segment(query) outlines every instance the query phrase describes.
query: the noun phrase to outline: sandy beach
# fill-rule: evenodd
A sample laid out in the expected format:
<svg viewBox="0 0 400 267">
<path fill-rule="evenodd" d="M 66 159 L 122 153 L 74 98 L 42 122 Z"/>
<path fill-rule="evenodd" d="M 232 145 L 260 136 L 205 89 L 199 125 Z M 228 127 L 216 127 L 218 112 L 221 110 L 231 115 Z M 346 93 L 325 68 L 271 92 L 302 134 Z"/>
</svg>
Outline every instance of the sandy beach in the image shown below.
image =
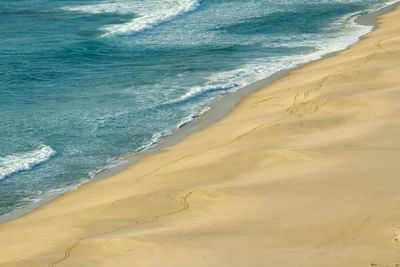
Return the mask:
<svg viewBox="0 0 400 267">
<path fill-rule="evenodd" d="M 358 43 L 345 51 L 295 70 L 265 88 L 247 96 L 222 120 L 190 135 L 180 142 L 140 161 L 112 177 L 89 183 L 46 204 L 35 211 L 12 221 L 0 225 L 0 266 L 50 266 L 144 266 L 148 267 L 209 266 L 255 266 L 353 267 L 360 266 L 400 266 L 400 7 L 378 18 L 378 28 Z"/>
</svg>

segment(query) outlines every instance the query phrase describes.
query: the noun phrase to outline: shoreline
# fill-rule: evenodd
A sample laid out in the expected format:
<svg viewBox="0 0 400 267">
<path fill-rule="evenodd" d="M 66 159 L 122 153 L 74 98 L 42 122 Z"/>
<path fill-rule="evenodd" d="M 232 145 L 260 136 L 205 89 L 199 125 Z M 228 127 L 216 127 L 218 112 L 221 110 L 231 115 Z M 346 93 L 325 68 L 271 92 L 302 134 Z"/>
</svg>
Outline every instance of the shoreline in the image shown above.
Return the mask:
<svg viewBox="0 0 400 267">
<path fill-rule="evenodd" d="M 329 267 L 386 266 L 394 267 L 399 265 L 400 227 L 399 191 L 400 125 L 399 111 L 400 91 L 399 65 L 400 55 L 400 7 L 379 17 L 379 26 L 353 46 L 332 56 L 306 64 L 245 97 L 221 120 L 189 135 L 182 140 L 129 166 L 109 179 L 101 179 L 86 184 L 75 191 L 64 195 L 17 219 L 0 225 L 0 241 L 3 245 L 0 255 L 0 266 L 145 266 L 150 267 L 199 266 L 325 266 Z"/>
<path fill-rule="evenodd" d="M 54 200 L 63 195 L 77 190 L 84 185 L 98 180 L 110 178 L 143 158 L 160 152 L 165 149 L 178 143 L 186 137 L 211 125 L 223 119 L 228 113 L 232 111 L 239 102 L 249 95 L 270 85 L 277 80 L 281 79 L 291 72 L 318 61 L 335 56 L 336 54 L 348 49 L 360 42 L 366 36 L 375 30 L 378 25 L 377 20 L 378 17 L 393 10 L 400 5 L 400 0 L 394 2 L 390 2 L 385 6 L 371 12 L 363 11 L 367 13 L 358 15 L 354 22 L 356 24 L 373 27 L 369 32 L 359 37 L 357 42 L 350 45 L 343 49 L 325 54 L 320 58 L 303 63 L 291 68 L 281 70 L 266 78 L 254 82 L 233 92 L 227 93 L 219 97 L 208 105 L 209 110 L 196 117 L 191 121 L 176 129 L 161 139 L 161 141 L 142 151 L 129 153 L 120 157 L 115 164 L 110 167 L 105 167 L 96 172 L 92 177 L 84 178 L 81 183 L 72 185 L 60 193 L 45 194 L 37 196 L 40 200 L 36 203 L 15 210 L 9 213 L 0 215 L 0 224 L 8 222 L 35 211 L 45 204 Z"/>
</svg>

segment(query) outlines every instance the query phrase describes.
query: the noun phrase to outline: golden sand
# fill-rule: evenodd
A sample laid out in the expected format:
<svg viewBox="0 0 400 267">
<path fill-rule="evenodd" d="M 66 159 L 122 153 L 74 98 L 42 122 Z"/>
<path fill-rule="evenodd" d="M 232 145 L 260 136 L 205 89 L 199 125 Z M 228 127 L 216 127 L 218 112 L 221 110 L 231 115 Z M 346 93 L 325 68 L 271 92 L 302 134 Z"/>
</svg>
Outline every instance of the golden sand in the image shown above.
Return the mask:
<svg viewBox="0 0 400 267">
<path fill-rule="evenodd" d="M 309 64 L 288 74 L 283 78 L 247 97 L 221 121 L 189 136 L 179 143 L 159 153 L 145 158 L 113 177 L 90 183 L 43 206 L 36 211 L 0 226 L 0 266 L 56 266 L 221 267 L 281 266 L 314 267 L 400 266 L 400 165 L 400 9 L 380 17 L 378 28 L 353 47 L 333 57 Z"/>
</svg>

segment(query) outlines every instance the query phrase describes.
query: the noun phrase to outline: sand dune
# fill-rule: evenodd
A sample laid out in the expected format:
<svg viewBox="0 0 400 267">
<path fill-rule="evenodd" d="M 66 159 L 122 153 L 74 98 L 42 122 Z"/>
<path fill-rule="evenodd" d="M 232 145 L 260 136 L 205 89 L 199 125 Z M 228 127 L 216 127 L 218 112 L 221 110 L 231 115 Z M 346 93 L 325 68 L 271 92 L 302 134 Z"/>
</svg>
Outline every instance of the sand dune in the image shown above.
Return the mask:
<svg viewBox="0 0 400 267">
<path fill-rule="evenodd" d="M 249 95 L 223 120 L 189 136 L 181 142 L 154 155 L 141 159 L 139 163 L 110 178 L 90 183 L 49 203 L 32 213 L 0 226 L 0 266 L 194 266 L 246 266 L 335 266 L 400 266 L 400 8 L 381 17 L 378 28 L 353 47 L 336 55 L 293 71 L 266 88 Z"/>
</svg>

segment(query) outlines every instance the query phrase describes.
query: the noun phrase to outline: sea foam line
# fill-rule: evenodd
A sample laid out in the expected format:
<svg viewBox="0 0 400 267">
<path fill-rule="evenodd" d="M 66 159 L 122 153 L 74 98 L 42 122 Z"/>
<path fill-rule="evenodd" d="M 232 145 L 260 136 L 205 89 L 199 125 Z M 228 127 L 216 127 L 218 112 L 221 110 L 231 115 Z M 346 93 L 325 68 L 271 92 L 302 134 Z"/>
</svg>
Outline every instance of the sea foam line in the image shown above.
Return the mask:
<svg viewBox="0 0 400 267">
<path fill-rule="evenodd" d="M 186 93 L 177 99 L 170 102 L 176 104 L 188 102 L 196 98 L 212 92 L 223 92 L 227 90 L 231 89 L 239 85 L 237 84 L 226 83 L 222 84 L 217 84 L 202 86 L 194 87 L 192 88 Z"/>
<path fill-rule="evenodd" d="M 23 153 L 19 153 L 7 156 L 0 158 L 0 180 L 4 179 L 10 176 L 23 171 L 27 171 L 31 170 L 37 166 L 47 161 L 53 157 L 58 153 L 50 147 L 45 145 L 42 145 L 36 150 Z"/>
</svg>

